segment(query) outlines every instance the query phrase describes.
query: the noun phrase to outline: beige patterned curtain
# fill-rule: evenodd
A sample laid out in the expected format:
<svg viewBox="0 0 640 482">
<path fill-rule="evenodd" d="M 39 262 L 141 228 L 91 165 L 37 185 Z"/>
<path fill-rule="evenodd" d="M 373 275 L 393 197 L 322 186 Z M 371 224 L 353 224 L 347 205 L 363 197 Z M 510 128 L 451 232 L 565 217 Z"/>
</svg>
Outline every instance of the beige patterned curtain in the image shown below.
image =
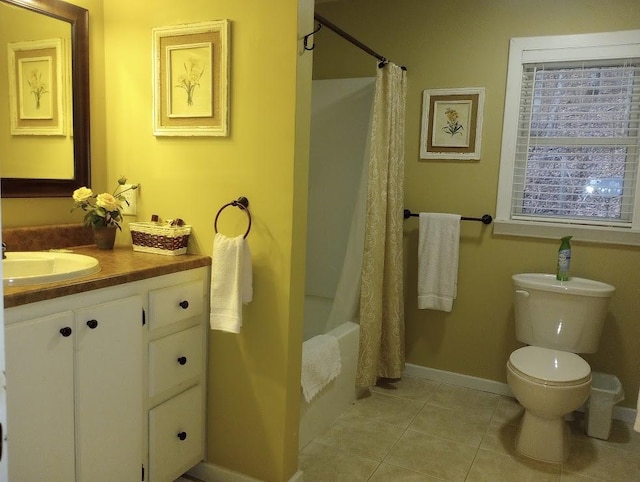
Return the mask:
<svg viewBox="0 0 640 482">
<path fill-rule="evenodd" d="M 404 333 L 403 280 L 402 270 L 403 262 L 402 238 L 403 232 L 404 170 L 404 124 L 406 89 L 406 71 L 394 64 L 390 63 L 377 71 L 371 134 L 366 220 L 360 304 L 360 343 L 356 384 L 359 388 L 375 385 L 377 377 L 400 378 L 404 368 L 405 358 Z"/>
</svg>

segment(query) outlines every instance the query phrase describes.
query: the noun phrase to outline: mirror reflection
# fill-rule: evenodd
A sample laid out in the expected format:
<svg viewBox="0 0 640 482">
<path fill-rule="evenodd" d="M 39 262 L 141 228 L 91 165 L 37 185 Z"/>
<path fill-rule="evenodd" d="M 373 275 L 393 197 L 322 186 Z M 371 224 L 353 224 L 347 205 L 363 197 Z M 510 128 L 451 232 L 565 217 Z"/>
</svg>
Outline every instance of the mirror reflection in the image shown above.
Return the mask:
<svg viewBox="0 0 640 482">
<path fill-rule="evenodd" d="M 0 0 L 0 91 L 6 94 L 0 96 L 0 173 L 3 197 L 48 197 L 67 196 L 77 187 L 89 184 L 88 46 L 87 29 L 88 11 L 60 0 Z"/>
</svg>

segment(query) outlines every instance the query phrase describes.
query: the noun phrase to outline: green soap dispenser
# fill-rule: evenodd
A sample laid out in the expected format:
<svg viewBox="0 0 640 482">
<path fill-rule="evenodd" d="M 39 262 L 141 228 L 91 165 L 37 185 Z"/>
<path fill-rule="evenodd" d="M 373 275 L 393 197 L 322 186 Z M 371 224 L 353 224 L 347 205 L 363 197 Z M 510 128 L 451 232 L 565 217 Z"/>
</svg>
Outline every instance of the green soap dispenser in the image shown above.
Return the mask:
<svg viewBox="0 0 640 482">
<path fill-rule="evenodd" d="M 569 280 L 569 275 L 571 256 L 571 248 L 570 241 L 573 236 L 567 236 L 562 238 L 561 239 L 561 243 L 558 251 L 557 270 L 556 276 L 557 280 L 561 281 L 565 281 Z"/>
</svg>

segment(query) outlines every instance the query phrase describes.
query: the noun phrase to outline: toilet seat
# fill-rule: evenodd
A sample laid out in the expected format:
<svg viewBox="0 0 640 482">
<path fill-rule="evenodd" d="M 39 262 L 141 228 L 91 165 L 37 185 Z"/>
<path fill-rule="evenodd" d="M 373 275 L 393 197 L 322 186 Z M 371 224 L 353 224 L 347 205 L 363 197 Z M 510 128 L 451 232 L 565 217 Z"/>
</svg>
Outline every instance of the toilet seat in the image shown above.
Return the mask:
<svg viewBox="0 0 640 482">
<path fill-rule="evenodd" d="M 591 380 L 591 368 L 585 360 L 573 353 L 532 346 L 527 346 L 516 350 L 509 356 L 509 367 L 517 374 L 534 382 L 550 385 L 580 385 Z"/>
</svg>

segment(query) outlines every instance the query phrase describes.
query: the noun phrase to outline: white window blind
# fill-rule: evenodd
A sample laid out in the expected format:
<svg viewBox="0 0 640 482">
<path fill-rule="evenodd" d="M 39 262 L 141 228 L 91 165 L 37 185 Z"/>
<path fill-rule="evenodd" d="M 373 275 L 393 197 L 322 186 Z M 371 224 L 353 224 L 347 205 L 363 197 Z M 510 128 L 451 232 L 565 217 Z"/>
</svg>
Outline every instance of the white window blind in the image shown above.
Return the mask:
<svg viewBox="0 0 640 482">
<path fill-rule="evenodd" d="M 531 63 L 522 65 L 521 91 L 514 161 L 510 219 L 626 227 L 632 226 L 636 192 L 640 148 L 640 58 L 613 60 Z"/>
</svg>

